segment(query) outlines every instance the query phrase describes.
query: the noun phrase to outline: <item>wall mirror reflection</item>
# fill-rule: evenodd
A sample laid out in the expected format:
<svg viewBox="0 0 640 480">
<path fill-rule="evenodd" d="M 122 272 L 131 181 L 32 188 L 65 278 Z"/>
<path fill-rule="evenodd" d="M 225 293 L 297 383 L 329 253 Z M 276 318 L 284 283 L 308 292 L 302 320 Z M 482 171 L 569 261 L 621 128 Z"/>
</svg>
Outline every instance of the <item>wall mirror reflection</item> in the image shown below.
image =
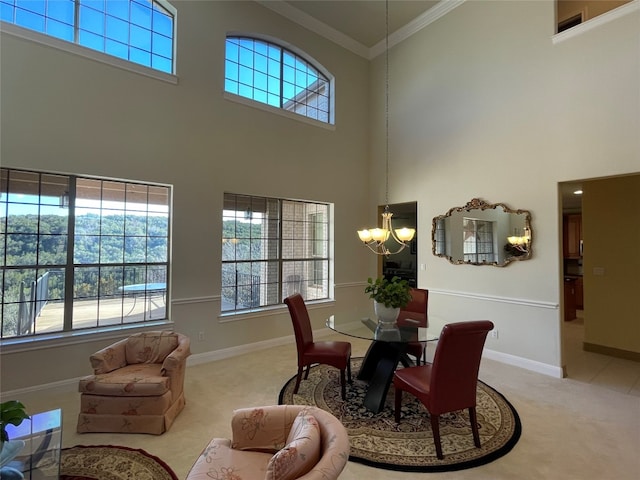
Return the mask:
<svg viewBox="0 0 640 480">
<path fill-rule="evenodd" d="M 454 264 L 505 266 L 514 261 L 526 260 L 531 257 L 533 237 L 530 212 L 526 210 L 514 210 L 501 203 L 490 204 L 478 198 L 474 198 L 464 206 L 451 208 L 448 212 L 433 219 L 432 230 L 432 250 L 434 255 L 445 258 Z"/>
</svg>

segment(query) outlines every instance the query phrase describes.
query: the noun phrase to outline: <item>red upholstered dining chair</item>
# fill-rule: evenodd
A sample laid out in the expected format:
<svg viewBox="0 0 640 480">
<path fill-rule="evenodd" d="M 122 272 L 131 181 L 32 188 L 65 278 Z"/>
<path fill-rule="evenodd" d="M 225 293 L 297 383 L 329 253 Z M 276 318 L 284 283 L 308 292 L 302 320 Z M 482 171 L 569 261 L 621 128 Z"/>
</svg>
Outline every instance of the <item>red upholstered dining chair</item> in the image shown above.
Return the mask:
<svg viewBox="0 0 640 480">
<path fill-rule="evenodd" d="M 432 364 L 401 369 L 395 372 L 393 382 L 395 389 L 395 420 L 399 424 L 403 390 L 407 391 L 419 399 L 429 412 L 437 458 L 443 459 L 439 430 L 439 416 L 444 413 L 468 409 L 475 446 L 480 448 L 480 441 L 476 416 L 476 395 L 479 367 L 487 333 L 495 327 L 491 321 L 470 321 L 445 325 L 439 338 Z"/>
<path fill-rule="evenodd" d="M 301 294 L 297 293 L 288 297 L 284 301 L 288 308 L 292 320 L 296 341 L 298 357 L 298 369 L 294 393 L 297 393 L 301 381 L 303 368 L 306 367 L 305 381 L 308 377 L 311 364 L 328 364 L 340 370 L 341 389 L 342 399 L 346 399 L 345 369 L 348 373 L 348 382 L 352 383 L 350 362 L 351 352 L 351 343 L 342 341 L 325 341 L 315 342 L 307 309 Z"/>
<path fill-rule="evenodd" d="M 400 326 L 407 325 L 405 326 L 428 327 L 428 289 L 411 288 L 411 295 L 412 298 L 408 305 L 400 309 L 400 313 L 396 323 Z M 426 342 L 411 342 L 407 344 L 407 353 L 416 358 L 416 365 L 420 365 L 420 358 L 426 365 Z"/>
</svg>

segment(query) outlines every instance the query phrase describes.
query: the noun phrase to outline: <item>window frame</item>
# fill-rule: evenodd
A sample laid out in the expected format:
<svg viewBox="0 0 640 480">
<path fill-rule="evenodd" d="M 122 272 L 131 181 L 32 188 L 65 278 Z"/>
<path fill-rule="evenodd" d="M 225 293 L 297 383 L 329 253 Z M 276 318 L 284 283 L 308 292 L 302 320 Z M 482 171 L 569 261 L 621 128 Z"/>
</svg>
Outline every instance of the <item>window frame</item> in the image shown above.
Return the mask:
<svg viewBox="0 0 640 480">
<path fill-rule="evenodd" d="M 469 262 L 474 263 L 491 263 L 496 261 L 496 249 L 494 236 L 495 222 L 491 220 L 487 220 L 470 217 L 463 217 L 463 227 L 462 231 L 463 237 L 463 258 L 465 263 Z M 473 247 L 473 251 L 466 251 L 469 246 Z M 489 246 L 488 251 L 478 251 L 485 250 L 485 246 Z M 469 238 L 473 238 L 473 242 L 468 242 Z M 490 240 L 485 240 L 488 235 Z M 472 225 L 472 229 L 466 227 Z M 489 261 L 486 257 L 490 257 Z M 484 259 L 480 260 L 481 256 Z"/>
<path fill-rule="evenodd" d="M 283 116 L 299 121 L 335 131 L 335 77 L 320 63 L 307 53 L 296 47 L 282 40 L 271 36 L 253 33 L 230 31 L 225 36 L 223 67 L 223 97 L 229 100 Z M 277 107 L 227 90 L 227 42 L 229 38 L 246 39 L 265 43 L 273 46 L 301 60 L 308 66 L 314 69 L 325 78 L 328 92 L 327 99 L 327 121 L 321 120 L 281 107 Z M 279 64 L 280 70 L 280 105 L 282 105 L 282 85 L 283 81 L 282 74 L 283 64 L 281 60 Z"/>
<path fill-rule="evenodd" d="M 266 311 L 281 306 L 285 297 L 295 292 L 300 292 L 307 301 L 333 301 L 333 205 L 325 202 L 259 196 L 226 192 L 223 195 L 222 226 L 221 285 L 221 316 L 225 317 Z M 317 217 L 313 215 L 323 215 L 324 247 L 322 256 L 315 255 L 318 239 L 312 236 Z M 266 203 L 264 212 L 260 211 L 259 227 L 247 226 L 238 229 L 238 223 L 252 223 L 256 211 L 245 206 Z M 249 268 L 251 275 L 260 272 L 257 282 L 238 284 L 238 273 L 248 275 L 238 269 L 238 265 Z M 247 305 L 241 306 L 238 299 L 242 294 L 240 286 L 251 292 Z M 317 262 L 322 262 L 326 277 L 321 285 L 317 285 L 318 273 Z M 232 298 L 230 308 L 225 307 L 225 298 Z M 235 273 L 235 283 L 224 278 Z M 239 253 L 238 244 L 243 244 L 245 253 Z M 244 220 L 240 220 L 240 214 L 246 211 Z M 256 242 L 261 244 L 259 249 L 255 248 Z M 292 253 L 303 251 L 302 255 Z"/>
<path fill-rule="evenodd" d="M 41 302 L 53 302 L 52 309 L 61 310 L 56 316 L 50 311 L 50 325 L 45 324 L 38 332 L 37 317 L 29 313 L 31 332 L 22 335 L 14 329 L 8 337 L 0 330 L 0 345 L 35 342 L 56 338 L 143 328 L 170 323 L 170 288 L 172 231 L 172 185 L 83 175 L 52 173 L 47 171 L 2 167 L 2 217 L 1 241 L 2 267 L 0 278 L 3 288 L 1 323 L 15 321 L 19 329 L 22 316 L 12 317 L 11 310 L 23 306 L 29 311 Z M 6 294 L 18 284 L 10 285 L 12 272 L 35 280 L 27 291 L 31 298 Z M 86 250 L 91 255 L 97 255 L 98 261 L 90 261 L 75 249 L 86 239 L 96 238 L 97 234 L 99 250 Z M 47 290 L 44 301 L 40 289 L 34 298 L 34 285 L 53 272 L 53 276 L 61 275 L 51 290 Z M 15 236 L 22 237 L 21 258 L 7 262 L 10 252 L 7 247 Z M 79 313 L 74 326 L 75 310 L 84 299 L 96 315 L 85 320 Z M 83 272 L 100 280 L 86 287 L 74 280 Z M 25 235 L 36 236 L 33 261 L 25 256 L 24 246 L 34 245 Z M 120 218 L 122 223 L 121 233 L 103 229 L 108 222 Z M 46 250 L 40 240 L 51 235 L 57 236 L 54 249 Z M 106 247 L 122 255 L 118 262 L 114 256 L 103 258 Z M 50 220 L 41 228 L 41 222 L 46 215 L 64 218 L 58 222 Z M 134 282 L 145 285 L 132 293 L 125 287 Z M 121 194 L 121 201 L 105 198 L 108 189 L 116 195 Z M 83 221 L 77 217 L 83 213 L 98 216 L 95 221 L 88 217 Z M 153 277 L 164 281 L 162 286 L 151 284 Z M 17 190 L 13 190 L 12 176 L 17 176 Z M 10 226 L 13 219 L 22 223 L 16 227 Z M 66 217 L 56 212 L 68 210 Z M 139 308 L 129 319 L 137 303 Z M 33 218 L 37 218 L 37 227 L 33 226 Z M 141 255 L 140 241 L 145 247 Z M 48 231 L 52 225 L 58 230 Z M 165 308 L 160 305 L 160 295 Z"/>
<path fill-rule="evenodd" d="M 0 31 L 16 37 L 25 39 L 80 56 L 94 60 L 125 70 L 174 84 L 178 83 L 176 74 L 177 34 L 177 9 L 166 0 L 150 0 L 171 14 L 173 20 L 172 43 L 171 73 L 148 66 L 85 46 L 78 43 L 78 33 L 79 27 L 77 23 L 73 25 L 74 33 L 74 41 L 69 41 L 10 22 L 0 21 Z M 131 46 L 129 41 L 126 46 Z"/>
</svg>

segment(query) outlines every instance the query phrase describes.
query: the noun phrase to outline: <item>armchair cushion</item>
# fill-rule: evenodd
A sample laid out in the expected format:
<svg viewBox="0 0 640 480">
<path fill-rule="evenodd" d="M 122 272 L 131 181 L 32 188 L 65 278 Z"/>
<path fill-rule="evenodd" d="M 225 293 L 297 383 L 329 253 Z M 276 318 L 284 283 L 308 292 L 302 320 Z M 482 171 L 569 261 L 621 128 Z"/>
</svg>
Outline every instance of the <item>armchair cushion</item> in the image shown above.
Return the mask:
<svg viewBox="0 0 640 480">
<path fill-rule="evenodd" d="M 129 365 L 111 372 L 98 375 L 93 375 L 87 376 L 81 379 L 79 385 L 79 392 L 97 395 L 122 396 L 161 396 L 169 390 L 169 378 L 161 374 L 161 364 L 138 364 L 136 365 Z"/>
<path fill-rule="evenodd" d="M 321 452 L 321 437 L 318 422 L 314 416 L 301 411 L 295 419 L 288 436 L 287 445 L 276 453 L 270 460 L 267 466 L 265 480 L 291 480 L 296 479 L 310 471 L 318 463 Z"/>
</svg>

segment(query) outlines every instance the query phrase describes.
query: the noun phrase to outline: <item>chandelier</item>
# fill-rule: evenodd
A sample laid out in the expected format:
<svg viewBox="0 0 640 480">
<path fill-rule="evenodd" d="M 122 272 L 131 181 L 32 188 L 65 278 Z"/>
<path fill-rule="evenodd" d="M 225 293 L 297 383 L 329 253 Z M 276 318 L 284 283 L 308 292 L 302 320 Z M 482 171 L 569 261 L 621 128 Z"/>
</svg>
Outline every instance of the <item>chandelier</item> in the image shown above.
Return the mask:
<svg viewBox="0 0 640 480">
<path fill-rule="evenodd" d="M 392 218 L 393 214 L 389 209 L 388 201 L 389 183 L 389 9 L 388 0 L 385 1 L 386 14 L 385 59 L 385 127 L 386 131 L 385 160 L 386 164 L 385 177 L 386 181 L 385 190 L 385 208 L 382 214 L 382 227 L 378 228 L 364 229 L 357 232 L 360 239 L 374 254 L 387 256 L 398 253 L 408 246 L 415 234 L 415 229 L 403 227 L 405 228 L 394 229 L 392 225 Z M 390 237 L 396 242 L 395 251 L 391 251 L 386 244 Z"/>
</svg>

